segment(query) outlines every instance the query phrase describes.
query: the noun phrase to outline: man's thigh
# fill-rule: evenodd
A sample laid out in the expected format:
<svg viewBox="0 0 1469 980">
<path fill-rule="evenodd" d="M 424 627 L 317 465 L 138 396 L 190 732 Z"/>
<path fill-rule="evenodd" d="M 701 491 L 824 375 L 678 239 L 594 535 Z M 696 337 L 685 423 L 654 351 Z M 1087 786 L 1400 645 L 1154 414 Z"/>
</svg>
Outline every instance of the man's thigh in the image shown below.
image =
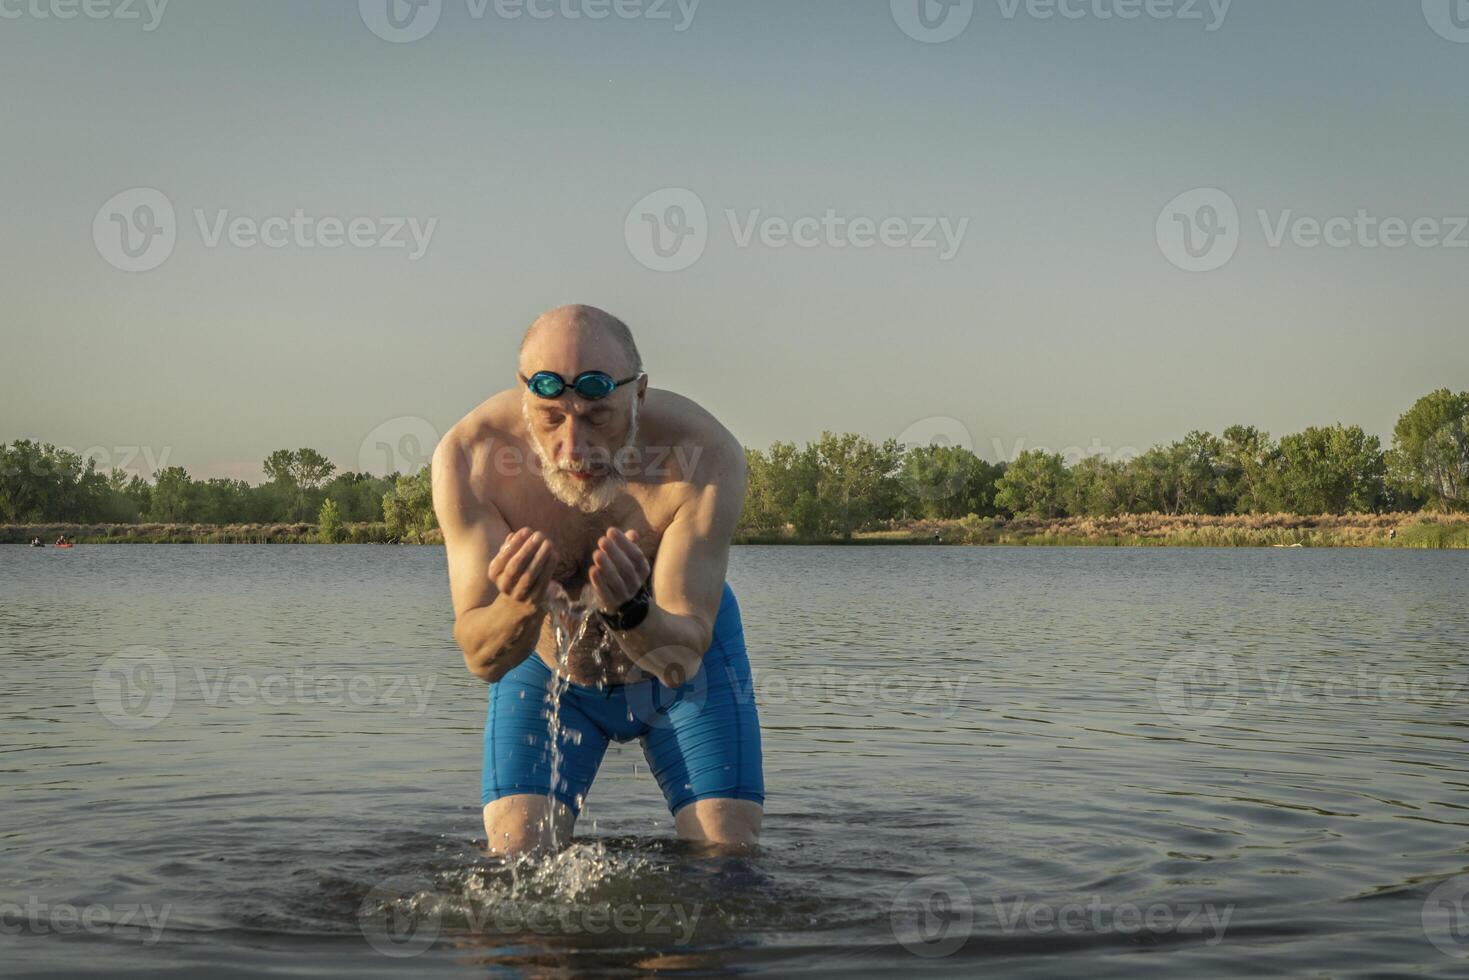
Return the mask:
<svg viewBox="0 0 1469 980">
<path fill-rule="evenodd" d="M 697 800 L 683 807 L 675 816 L 675 826 L 680 837 L 687 840 L 723 845 L 754 845 L 758 843 L 763 817 L 763 806 L 750 800 L 713 798 Z"/>
<path fill-rule="evenodd" d="M 485 805 L 483 811 L 488 851 L 507 856 L 560 846 L 570 842 L 576 819 L 575 812 L 558 800 L 552 809 L 550 796 L 531 794 L 519 794 L 499 798 Z"/>
</svg>

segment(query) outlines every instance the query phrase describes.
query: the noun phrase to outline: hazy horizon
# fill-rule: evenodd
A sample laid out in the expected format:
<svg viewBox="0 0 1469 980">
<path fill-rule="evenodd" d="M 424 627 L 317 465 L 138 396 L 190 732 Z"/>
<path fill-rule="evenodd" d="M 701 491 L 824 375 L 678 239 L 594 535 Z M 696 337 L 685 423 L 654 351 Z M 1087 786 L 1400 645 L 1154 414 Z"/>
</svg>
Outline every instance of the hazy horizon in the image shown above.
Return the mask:
<svg viewBox="0 0 1469 980">
<path fill-rule="evenodd" d="M 28 438 L 145 461 L 256 481 L 271 450 L 312 446 L 345 470 L 383 471 L 378 443 L 441 432 L 512 379 L 517 341 L 536 313 L 568 301 L 601 305 L 635 330 L 654 385 L 692 396 L 752 448 L 850 430 L 877 439 L 949 434 L 956 419 L 979 455 L 996 460 L 1021 448 L 1134 450 L 1242 422 L 1282 435 L 1311 425 L 1358 424 L 1388 445 L 1395 418 L 1431 389 L 1469 389 L 1469 170 L 1463 82 L 1469 75 L 1469 13 L 1452 0 L 1269 3 L 1264 0 L 958 0 L 952 8 L 920 0 L 803 3 L 634 0 L 367 0 L 321 4 L 94 0 L 65 20 L 65 0 L 0 0 L 0 74 L 12 96 L 0 105 L 7 229 L 0 237 L 8 375 L 0 399 L 0 442 Z"/>
</svg>

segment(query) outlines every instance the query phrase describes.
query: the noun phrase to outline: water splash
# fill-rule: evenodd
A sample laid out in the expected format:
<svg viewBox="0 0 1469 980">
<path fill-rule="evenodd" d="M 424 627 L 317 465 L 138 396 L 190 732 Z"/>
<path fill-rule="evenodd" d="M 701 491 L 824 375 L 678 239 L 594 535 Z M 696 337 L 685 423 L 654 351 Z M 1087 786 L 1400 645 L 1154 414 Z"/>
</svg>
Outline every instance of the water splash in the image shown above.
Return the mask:
<svg viewBox="0 0 1469 980">
<path fill-rule="evenodd" d="M 560 742 L 564 734 L 560 718 L 560 705 L 571 681 L 569 663 L 572 651 L 584 640 L 592 620 L 593 607 L 587 602 L 573 599 L 558 583 L 552 583 L 550 590 L 550 614 L 555 644 L 553 677 L 548 691 L 549 705 L 547 714 L 550 750 L 550 789 L 547 814 L 547 836 L 553 852 L 559 846 L 555 816 L 556 800 L 555 792 L 559 787 L 562 756 Z M 574 732 L 574 741 L 580 743 L 580 732 Z M 576 802 L 580 806 L 583 798 L 579 797 Z"/>
</svg>

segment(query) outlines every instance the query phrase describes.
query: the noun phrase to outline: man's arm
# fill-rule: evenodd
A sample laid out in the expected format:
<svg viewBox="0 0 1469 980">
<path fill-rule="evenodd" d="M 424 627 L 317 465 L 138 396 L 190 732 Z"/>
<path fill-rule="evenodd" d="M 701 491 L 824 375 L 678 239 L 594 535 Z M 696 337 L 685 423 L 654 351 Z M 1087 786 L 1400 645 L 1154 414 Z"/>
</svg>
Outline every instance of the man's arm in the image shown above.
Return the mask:
<svg viewBox="0 0 1469 980">
<path fill-rule="evenodd" d="M 745 500 L 746 476 L 743 452 L 730 436 L 734 450 L 708 454 L 707 464 L 714 468 L 708 480 L 695 488 L 661 538 L 653 574 L 653 600 L 645 621 L 633 630 L 613 633 L 630 659 L 672 689 L 680 686 L 697 673 L 703 656 L 710 645 L 726 577 L 730 544 Z M 626 535 L 613 528 L 599 540 L 590 579 L 601 609 L 611 612 L 637 592 L 647 575 L 647 561 L 636 547 L 636 532 Z"/>
<path fill-rule="evenodd" d="M 436 448 L 432 462 L 432 482 L 435 512 L 445 539 L 452 601 L 455 614 L 454 636 L 470 673 L 489 683 L 496 683 L 534 651 L 546 613 L 545 594 L 553 564 L 553 545 L 541 534 L 522 529 L 513 534 L 493 502 L 476 496 L 471 483 L 472 461 L 460 445 L 448 437 Z"/>
</svg>

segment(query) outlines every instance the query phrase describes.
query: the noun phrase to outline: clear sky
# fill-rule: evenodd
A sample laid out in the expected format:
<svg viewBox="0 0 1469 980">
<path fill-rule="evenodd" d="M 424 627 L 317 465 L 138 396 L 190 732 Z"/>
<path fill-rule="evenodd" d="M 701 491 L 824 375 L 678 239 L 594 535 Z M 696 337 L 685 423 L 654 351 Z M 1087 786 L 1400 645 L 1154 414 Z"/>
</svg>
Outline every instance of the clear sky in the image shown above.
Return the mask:
<svg viewBox="0 0 1469 980">
<path fill-rule="evenodd" d="M 1310 425 L 1352 421 L 1387 439 L 1397 415 L 1432 388 L 1469 388 L 1469 230 L 1469 129 L 1469 3 L 1454 0 L 1160 0 L 959 0 L 656 0 L 391 0 L 271 0 L 0 0 L 0 215 L 0 320 L 6 364 L 0 392 L 0 441 L 25 437 L 125 456 L 136 447 L 198 476 L 260 477 L 260 462 L 273 448 L 317 447 L 346 470 L 369 464 L 381 435 L 446 427 L 512 378 L 518 335 L 540 310 L 573 300 L 607 307 L 634 327 L 653 380 L 705 403 L 749 446 L 851 430 L 879 438 L 962 427 L 978 452 L 993 460 L 1027 447 L 1135 448 L 1241 422 L 1282 434 Z M 1315 245 L 1310 222 L 1336 218 L 1332 245 Z M 1391 218 L 1413 230 L 1394 248 Z"/>
</svg>

